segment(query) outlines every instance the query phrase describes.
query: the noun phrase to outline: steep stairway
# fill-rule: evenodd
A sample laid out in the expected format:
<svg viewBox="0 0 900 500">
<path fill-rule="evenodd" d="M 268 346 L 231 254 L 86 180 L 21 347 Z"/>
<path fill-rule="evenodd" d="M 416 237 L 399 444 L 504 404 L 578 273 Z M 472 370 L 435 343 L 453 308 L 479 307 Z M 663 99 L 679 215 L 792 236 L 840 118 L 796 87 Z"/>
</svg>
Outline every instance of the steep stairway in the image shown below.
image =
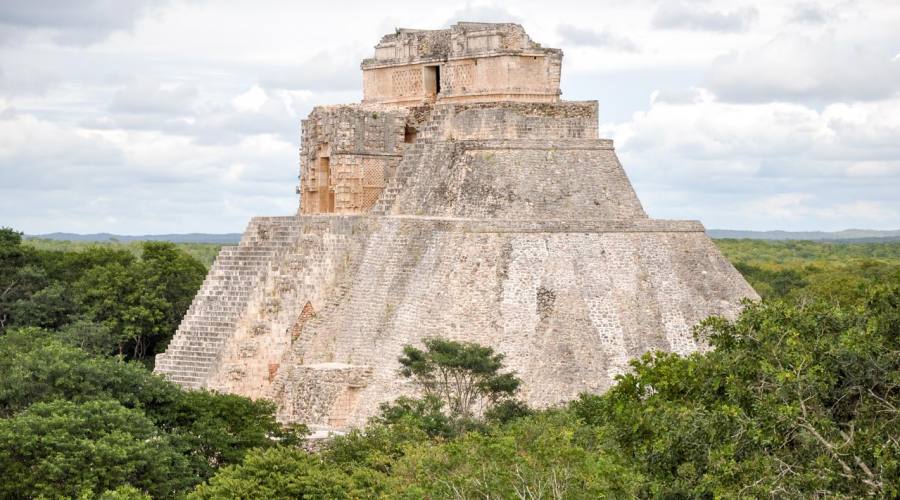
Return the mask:
<svg viewBox="0 0 900 500">
<path fill-rule="evenodd" d="M 216 367 L 225 343 L 234 331 L 236 323 L 242 316 L 252 293 L 264 277 L 268 265 L 276 255 L 284 252 L 294 244 L 300 233 L 300 225 L 297 217 L 266 217 L 253 219 L 248 226 L 244 237 L 238 246 L 223 247 L 168 347 L 166 353 L 157 355 L 155 371 L 184 387 L 203 388 L 209 375 Z"/>
</svg>

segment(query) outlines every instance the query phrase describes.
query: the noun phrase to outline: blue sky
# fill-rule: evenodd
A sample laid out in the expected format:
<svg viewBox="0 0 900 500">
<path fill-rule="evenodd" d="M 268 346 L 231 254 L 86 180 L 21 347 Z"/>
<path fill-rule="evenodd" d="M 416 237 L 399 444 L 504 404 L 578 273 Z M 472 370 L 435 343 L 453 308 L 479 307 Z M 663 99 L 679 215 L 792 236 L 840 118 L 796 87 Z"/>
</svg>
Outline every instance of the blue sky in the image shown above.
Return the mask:
<svg viewBox="0 0 900 500">
<path fill-rule="evenodd" d="M 564 50 L 563 99 L 600 101 L 602 135 L 614 139 L 622 162 L 649 214 L 655 218 L 699 219 L 709 228 L 815 230 L 900 227 L 900 1 L 782 1 L 410 2 L 309 2 L 178 0 L 65 1 L 31 0 L 26 2 L 0 1 L 0 222 L 32 234 L 53 231 L 126 233 L 239 232 L 253 215 L 284 215 L 294 213 L 300 121 L 314 105 L 357 101 L 361 96 L 359 63 L 381 36 L 397 27 L 440 28 L 458 20 L 521 22 L 535 41 Z"/>
</svg>

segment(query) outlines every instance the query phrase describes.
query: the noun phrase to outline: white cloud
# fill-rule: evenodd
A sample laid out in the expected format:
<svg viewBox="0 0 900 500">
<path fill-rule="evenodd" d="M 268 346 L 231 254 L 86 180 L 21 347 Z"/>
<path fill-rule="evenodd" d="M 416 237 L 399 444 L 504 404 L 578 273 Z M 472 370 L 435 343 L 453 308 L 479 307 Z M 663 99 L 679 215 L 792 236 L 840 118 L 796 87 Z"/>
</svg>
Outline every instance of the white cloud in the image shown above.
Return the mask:
<svg viewBox="0 0 900 500">
<path fill-rule="evenodd" d="M 767 196 L 744 204 L 743 210 L 757 216 L 761 215 L 767 217 L 781 219 L 800 218 L 804 202 L 813 198 L 813 195 L 806 193 L 782 193 L 777 195 Z"/>
<path fill-rule="evenodd" d="M 863 161 L 861 162 L 855 162 L 849 165 L 846 170 L 848 176 L 855 177 L 885 177 L 896 176 L 900 179 L 900 162 L 874 161 Z"/>
<path fill-rule="evenodd" d="M 161 0 L 117 0 L 113 2 L 102 0 L 84 0 L 76 2 L 61 2 L 50 0 L 18 1 L 0 2 L 0 35 L 6 34 L 7 40 L 28 34 L 27 30 L 42 30 L 50 34 L 53 40 L 62 44 L 87 45 L 101 41 L 114 32 L 132 29 L 136 21 L 150 10 L 165 3 Z M 5 37 L 0 36 L 0 42 Z"/>
<path fill-rule="evenodd" d="M 474 5 L 470 2 L 466 2 L 465 6 L 455 11 L 450 17 L 440 24 L 443 26 L 448 26 L 457 22 L 512 22 L 521 23 L 523 19 L 505 7 L 491 3 Z"/>
<path fill-rule="evenodd" d="M 781 34 L 764 45 L 721 56 L 712 63 L 706 77 L 706 86 L 721 98 L 741 102 L 764 102 L 778 100 L 805 102 L 832 102 L 838 100 L 873 100 L 886 98 L 900 91 L 900 63 L 891 60 L 889 52 L 841 40 L 830 34 L 815 39 L 800 35 Z"/>
<path fill-rule="evenodd" d="M 747 30 L 759 17 L 757 9 L 753 7 L 743 7 L 733 10 L 727 11 L 709 10 L 695 3 L 665 2 L 659 6 L 652 18 L 652 23 L 655 28 L 670 29 L 705 30 L 723 32 L 738 32 Z"/>
<path fill-rule="evenodd" d="M 127 113 L 185 115 L 190 114 L 198 96 L 198 89 L 193 86 L 180 83 L 164 83 L 142 79 L 133 82 L 115 93 L 110 109 L 114 112 Z"/>
<path fill-rule="evenodd" d="M 563 44 L 568 45 L 576 45 L 616 49 L 631 52 L 638 51 L 638 45 L 629 37 L 615 33 L 607 29 L 603 29 L 595 30 L 583 28 L 570 24 L 560 24 L 557 28 L 557 32 L 560 37 Z"/>
<path fill-rule="evenodd" d="M 833 16 L 830 10 L 819 4 L 806 2 L 794 5 L 788 18 L 789 22 L 794 22 L 814 25 L 823 24 L 829 21 Z"/>
<path fill-rule="evenodd" d="M 356 90 L 361 88 L 362 78 L 359 68 L 359 62 L 370 55 L 358 50 L 353 50 L 345 47 L 341 50 L 319 52 L 307 60 L 286 66 L 277 66 L 269 68 L 261 77 L 261 84 L 267 88 L 295 90 Z"/>
<path fill-rule="evenodd" d="M 258 112 L 260 109 L 269 99 L 265 91 L 257 85 L 255 85 L 248 91 L 232 99 L 232 103 L 235 109 L 240 112 Z"/>
<path fill-rule="evenodd" d="M 60 230 L 138 233 L 240 230 L 251 215 L 293 213 L 300 123 L 314 105 L 358 101 L 361 95 L 360 59 L 369 55 L 380 36 L 398 27 L 439 28 L 455 20 L 520 21 L 535 41 L 564 49 L 563 88 L 567 99 L 599 99 L 604 133 L 614 135 L 624 164 L 650 214 L 659 217 L 701 219 L 708 227 L 808 229 L 900 226 L 900 203 L 896 195 L 900 104 L 891 67 L 898 66 L 900 3 L 875 1 L 792 3 L 766 0 L 750 3 L 709 0 L 688 3 L 525 1 L 507 6 L 496 1 L 452 0 L 424 10 L 421 2 L 398 0 L 388 14 L 381 3 L 358 0 L 327 6 L 277 0 L 238 2 L 123 0 L 112 5 L 100 0 L 64 3 L 39 0 L 0 5 L 0 112 L 0 212 L 4 222 L 29 232 Z M 787 193 L 806 193 L 792 218 L 779 218 L 743 209 L 751 203 Z M 790 210 L 788 197 L 774 204 Z"/>
</svg>

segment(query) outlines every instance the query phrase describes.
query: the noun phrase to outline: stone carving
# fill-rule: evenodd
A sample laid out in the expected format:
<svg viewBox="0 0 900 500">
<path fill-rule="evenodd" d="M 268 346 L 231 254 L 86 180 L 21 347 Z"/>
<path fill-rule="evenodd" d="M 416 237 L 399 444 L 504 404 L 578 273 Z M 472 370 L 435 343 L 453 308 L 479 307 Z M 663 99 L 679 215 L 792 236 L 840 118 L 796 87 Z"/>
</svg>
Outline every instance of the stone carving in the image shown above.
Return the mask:
<svg viewBox="0 0 900 500">
<path fill-rule="evenodd" d="M 281 420 L 337 428 L 362 425 L 382 403 L 413 391 L 397 374 L 402 345 L 438 335 L 493 346 L 523 379 L 522 398 L 538 407 L 562 403 L 585 391 L 604 392 L 633 358 L 655 348 L 685 354 L 704 347 L 691 336 L 691 327 L 710 315 L 736 316 L 742 299 L 758 297 L 710 240 L 699 222 L 650 219 L 644 211 L 608 139 L 598 138 L 598 103 L 559 101 L 560 50 L 539 47 L 515 24 L 460 23 L 447 30 L 400 30 L 380 40 L 374 58 L 363 61 L 364 101 L 357 104 L 315 107 L 301 126 L 300 205 L 296 216 L 252 218 L 239 246 L 223 247 L 167 351 L 156 358 L 156 371 L 189 388 L 206 387 L 274 400 Z M 432 78 L 441 80 L 440 92 L 426 93 Z M 405 74 L 396 90 L 391 75 Z"/>
</svg>

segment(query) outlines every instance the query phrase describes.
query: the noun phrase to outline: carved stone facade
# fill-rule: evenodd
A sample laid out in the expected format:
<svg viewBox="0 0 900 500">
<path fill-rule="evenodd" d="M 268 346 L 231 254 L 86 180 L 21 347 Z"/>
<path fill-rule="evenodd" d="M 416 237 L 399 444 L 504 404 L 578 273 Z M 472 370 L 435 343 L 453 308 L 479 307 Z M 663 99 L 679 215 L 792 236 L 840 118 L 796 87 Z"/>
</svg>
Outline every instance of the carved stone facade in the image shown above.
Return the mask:
<svg viewBox="0 0 900 500">
<path fill-rule="evenodd" d="M 421 30 L 399 29 L 394 33 L 384 36 L 375 49 L 374 57 L 363 61 L 364 103 L 383 103 L 405 105 L 416 105 L 426 102 L 494 102 L 503 101 L 558 102 L 560 93 L 560 76 L 562 53 L 559 49 L 544 48 L 530 39 L 521 26 L 513 24 L 470 23 L 460 22 L 445 30 Z"/>
<path fill-rule="evenodd" d="M 360 426 L 384 402 L 414 391 L 398 373 L 401 348 L 434 335 L 481 343 L 507 355 L 506 362 L 524 381 L 521 396 L 535 406 L 559 405 L 584 391 L 604 392 L 633 358 L 653 349 L 687 353 L 703 348 L 691 335 L 691 326 L 711 315 L 736 316 L 742 299 L 758 297 L 706 235 L 700 222 L 650 219 L 645 213 L 608 139 L 598 138 L 597 102 L 557 102 L 543 97 L 530 101 L 500 97 L 495 101 L 442 99 L 388 104 L 377 102 L 315 108 L 302 126 L 300 205 L 297 216 L 253 218 L 238 246 L 223 248 L 167 351 L 157 357 L 156 371 L 189 388 L 207 388 L 276 401 L 280 419 L 329 428 Z M 545 59 L 562 55 L 554 49 L 539 49 L 518 26 L 461 23 L 446 31 L 402 31 L 385 37 L 363 67 L 447 59 L 442 70 L 451 87 L 478 83 L 478 70 L 465 68 L 470 59 L 500 53 L 543 50 Z"/>
</svg>

